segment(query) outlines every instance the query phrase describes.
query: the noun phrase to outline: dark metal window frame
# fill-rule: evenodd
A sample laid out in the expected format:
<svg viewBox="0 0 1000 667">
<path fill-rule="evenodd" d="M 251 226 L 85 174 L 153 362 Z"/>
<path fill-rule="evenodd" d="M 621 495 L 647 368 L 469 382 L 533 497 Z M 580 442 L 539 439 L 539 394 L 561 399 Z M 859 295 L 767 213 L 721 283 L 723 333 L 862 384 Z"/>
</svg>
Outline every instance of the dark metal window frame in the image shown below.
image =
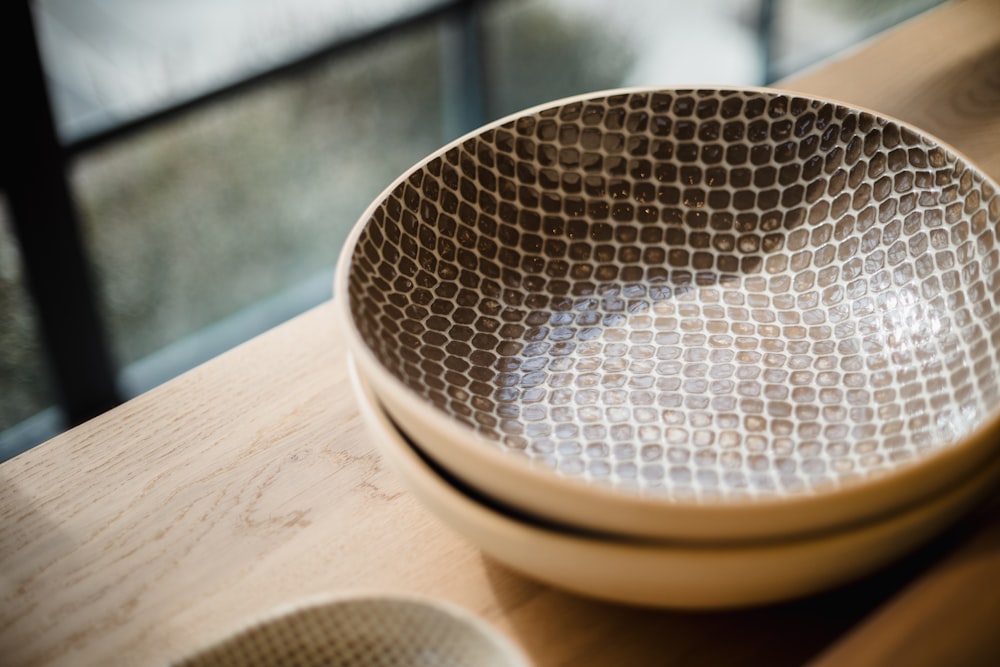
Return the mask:
<svg viewBox="0 0 1000 667">
<path fill-rule="evenodd" d="M 120 403 L 123 398 L 117 382 L 118 372 L 94 290 L 90 264 L 82 240 L 74 195 L 67 174 L 73 159 L 89 151 L 122 140 L 172 118 L 319 65 L 357 48 L 436 22 L 449 27 L 457 37 L 451 41 L 459 67 L 447 70 L 445 85 L 457 91 L 451 98 L 463 101 L 457 115 L 464 131 L 483 123 L 484 79 L 480 7 L 487 0 L 458 0 L 430 7 L 346 39 L 341 39 L 279 65 L 157 111 L 65 143 L 60 142 L 37 39 L 37 33 L 30 0 L 0 1 L 0 53 L 10 69 L 17 70 L 1 113 L 8 140 L 0 151 L 0 190 L 6 195 L 24 267 L 27 287 L 38 316 L 40 332 L 54 380 L 57 400 L 66 422 L 76 425 Z"/>
</svg>

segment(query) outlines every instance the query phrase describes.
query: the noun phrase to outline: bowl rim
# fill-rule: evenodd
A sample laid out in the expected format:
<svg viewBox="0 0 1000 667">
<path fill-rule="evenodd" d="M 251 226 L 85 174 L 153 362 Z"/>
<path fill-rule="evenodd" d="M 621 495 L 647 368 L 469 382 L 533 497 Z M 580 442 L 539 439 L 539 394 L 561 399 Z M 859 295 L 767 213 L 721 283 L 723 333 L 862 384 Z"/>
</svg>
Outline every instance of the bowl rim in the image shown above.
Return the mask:
<svg viewBox="0 0 1000 667">
<path fill-rule="evenodd" d="M 494 479 L 514 480 L 540 488 L 558 506 L 543 513 L 551 518 L 600 529 L 613 529 L 627 534 L 659 538 L 678 537 L 700 539 L 731 538 L 743 523 L 748 536 L 785 535 L 791 526 L 800 531 L 820 531 L 886 515 L 930 497 L 958 479 L 966 477 L 1000 447 L 989 437 L 1000 429 L 1000 404 L 991 408 L 974 428 L 960 437 L 880 474 L 832 484 L 818 491 L 796 494 L 704 499 L 676 499 L 563 476 L 526 457 L 499 448 L 495 442 L 426 401 L 380 363 L 357 330 L 351 312 L 348 288 L 353 252 L 370 218 L 394 189 L 433 160 L 469 140 L 518 119 L 572 103 L 632 94 L 699 92 L 761 93 L 832 104 L 896 124 L 953 156 L 999 194 L 1000 184 L 968 157 L 938 137 L 906 121 L 857 104 L 782 88 L 761 86 L 684 84 L 614 88 L 561 98 L 514 112 L 462 135 L 413 164 L 397 177 L 369 204 L 353 226 L 340 251 L 334 276 L 333 303 L 350 352 L 391 415 L 398 419 L 401 411 L 419 418 L 430 433 L 443 434 L 455 445 L 443 461 L 441 438 L 432 445 L 417 437 L 427 454 L 457 476 L 479 488 L 483 479 L 470 479 L 470 463 L 488 466 Z M 494 491 L 505 492 L 501 484 L 492 484 L 486 492 Z M 525 510 L 542 512 L 537 505 L 521 506 Z M 405 417 L 398 420 L 416 437 Z M 724 515 L 726 528 L 714 524 Z M 503 499 L 518 505 L 516 497 Z"/>
</svg>

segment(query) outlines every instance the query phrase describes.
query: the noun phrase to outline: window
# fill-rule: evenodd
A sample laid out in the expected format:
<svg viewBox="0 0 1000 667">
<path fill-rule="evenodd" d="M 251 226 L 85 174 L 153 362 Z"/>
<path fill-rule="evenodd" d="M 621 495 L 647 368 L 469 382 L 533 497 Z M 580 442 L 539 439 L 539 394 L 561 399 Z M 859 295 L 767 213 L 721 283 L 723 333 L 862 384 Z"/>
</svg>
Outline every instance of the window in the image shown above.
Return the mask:
<svg viewBox="0 0 1000 667">
<path fill-rule="evenodd" d="M 164 3 L 156 0 L 17 0 L 5 4 L 6 49 L 34 48 L 12 26 L 20 8 L 31 6 L 55 120 L 55 136 L 66 154 L 52 166 L 65 176 L 74 200 L 84 258 L 94 271 L 93 292 L 113 363 L 110 372 L 122 398 L 138 393 L 328 298 L 334 261 L 344 236 L 365 208 L 396 175 L 445 142 L 491 119 L 564 96 L 627 85 L 761 84 L 799 69 L 933 5 L 940 0 L 826 3 L 765 0 L 621 0 L 610 5 L 602 0 L 292 0 L 219 0 Z M 30 304 L 9 214 L 0 223 L 0 308 L 11 316 L 0 332 L 0 459 L 55 433 L 64 424 L 52 402 L 67 393 L 50 380 L 40 334 L 39 304 Z M 63 340 L 76 335 L 74 327 L 62 327 Z"/>
</svg>

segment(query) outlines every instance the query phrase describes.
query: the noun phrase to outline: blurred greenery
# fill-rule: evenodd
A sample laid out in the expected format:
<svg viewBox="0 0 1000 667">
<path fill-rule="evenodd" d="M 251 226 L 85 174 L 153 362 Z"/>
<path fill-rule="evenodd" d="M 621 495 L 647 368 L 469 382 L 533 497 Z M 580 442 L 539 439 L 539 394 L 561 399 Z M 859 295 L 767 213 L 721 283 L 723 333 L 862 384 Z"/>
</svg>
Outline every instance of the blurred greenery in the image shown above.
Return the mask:
<svg viewBox="0 0 1000 667">
<path fill-rule="evenodd" d="M 635 46 L 626 33 L 616 34 L 611 25 L 597 22 L 593 17 L 583 13 L 556 12 L 544 2 L 505 2 L 491 5 L 487 17 L 488 31 L 486 35 L 489 109 L 492 116 L 499 117 L 533 106 L 564 97 L 621 86 L 635 58 Z"/>
<path fill-rule="evenodd" d="M 120 361 L 127 364 L 332 264 L 344 236 L 369 201 L 405 167 L 440 144 L 437 71 L 432 31 L 364 51 L 306 74 L 212 106 L 87 157 L 74 172 L 92 257 L 97 265 L 101 291 Z"/>
<path fill-rule="evenodd" d="M 0 197 L 0 319 L 0 389 L 0 430 L 32 415 L 51 403 L 53 399 L 47 375 L 42 347 L 38 338 L 34 311 L 25 288 L 21 264 L 4 201 Z"/>
</svg>

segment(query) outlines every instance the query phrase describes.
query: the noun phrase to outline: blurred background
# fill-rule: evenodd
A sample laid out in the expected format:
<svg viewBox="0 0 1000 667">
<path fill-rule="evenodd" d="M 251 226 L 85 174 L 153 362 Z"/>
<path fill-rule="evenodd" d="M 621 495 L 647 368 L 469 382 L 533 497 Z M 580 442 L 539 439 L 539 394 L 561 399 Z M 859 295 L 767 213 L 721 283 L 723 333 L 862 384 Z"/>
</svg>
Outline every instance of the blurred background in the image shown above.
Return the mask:
<svg viewBox="0 0 1000 667">
<path fill-rule="evenodd" d="M 119 401 L 139 393 L 329 298 L 335 259 L 345 235 L 364 209 L 395 176 L 442 144 L 490 120 L 560 97 L 627 85 L 771 84 L 934 6 L 941 0 L 614 0 L 172 0 L 10 0 L 9 5 L 26 5 L 24 15 L 0 16 L 6 50 L 37 48 L 55 148 L 46 163 L 69 196 L 68 245 L 85 267 L 81 277 L 55 258 L 56 231 L 29 245 L 23 238 L 40 224 L 24 212 L 12 176 L 0 185 L 0 461 Z M 39 314 L 64 311 L 61 286 L 79 288 L 93 317 L 52 322 Z M 72 358 L 97 357 L 77 383 Z M 9 105 L 21 91 L 8 88 Z M 37 287 L 44 280 L 56 297 Z"/>
</svg>

